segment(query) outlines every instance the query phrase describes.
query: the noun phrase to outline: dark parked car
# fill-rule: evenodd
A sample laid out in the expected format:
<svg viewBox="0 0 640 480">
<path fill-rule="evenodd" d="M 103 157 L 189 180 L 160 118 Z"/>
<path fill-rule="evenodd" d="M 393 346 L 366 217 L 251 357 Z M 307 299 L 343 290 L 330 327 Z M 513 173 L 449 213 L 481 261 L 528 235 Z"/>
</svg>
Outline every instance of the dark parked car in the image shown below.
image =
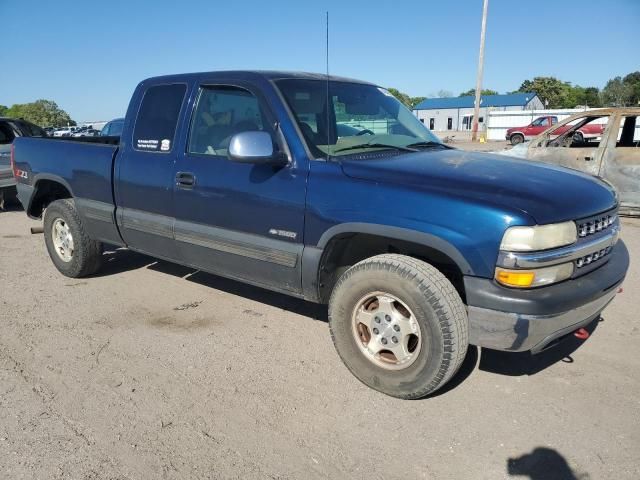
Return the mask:
<svg viewBox="0 0 640 480">
<path fill-rule="evenodd" d="M 100 132 L 100 136 L 120 136 L 122 132 L 124 124 L 124 118 L 117 118 L 107 123 Z"/>
<path fill-rule="evenodd" d="M 47 135 L 44 129 L 30 122 L 21 119 L 17 119 L 0 117 L 0 209 L 4 207 L 4 202 L 16 198 L 16 184 L 10 164 L 10 159 L 11 145 L 16 137 L 27 136 L 46 137 Z"/>
<path fill-rule="evenodd" d="M 630 257 L 620 236 L 616 190 L 596 177 L 565 168 L 489 154 L 458 150 L 440 142 L 413 114 L 385 89 L 366 82 L 306 73 L 240 71 L 175 75 L 148 79 L 136 86 L 120 136 L 64 140 L 18 139 L 13 150 L 19 198 L 30 218 L 44 218 L 45 244 L 54 265 L 64 276 L 87 276 L 100 269 L 103 243 L 120 246 L 307 300 L 328 304 L 329 326 L 337 352 L 351 372 L 366 385 L 399 398 L 420 398 L 441 388 L 461 366 L 469 344 L 500 350 L 538 352 L 596 320 L 615 295 L 627 272 Z M 375 130 L 338 128 L 338 114 L 358 119 L 364 125 L 376 125 Z M 274 345 L 274 362 L 279 350 L 305 347 L 295 343 Z"/>
</svg>

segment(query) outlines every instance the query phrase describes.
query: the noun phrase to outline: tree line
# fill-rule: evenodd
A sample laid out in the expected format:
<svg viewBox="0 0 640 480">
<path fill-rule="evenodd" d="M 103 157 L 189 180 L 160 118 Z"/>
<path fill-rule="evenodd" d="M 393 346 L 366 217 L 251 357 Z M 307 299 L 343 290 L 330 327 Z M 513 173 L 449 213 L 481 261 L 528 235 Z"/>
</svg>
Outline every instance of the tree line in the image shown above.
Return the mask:
<svg viewBox="0 0 640 480">
<path fill-rule="evenodd" d="M 22 104 L 15 104 L 9 107 L 0 104 L 0 117 L 21 118 L 40 126 L 45 127 L 49 126 L 54 127 L 75 126 L 76 122 L 72 120 L 69 114 L 58 106 L 54 101 L 50 100 L 41 99 L 34 102 Z"/>
<path fill-rule="evenodd" d="M 523 81 L 517 90 L 505 93 L 535 92 L 547 108 L 572 108 L 585 106 L 592 107 L 619 107 L 638 106 L 640 102 L 640 71 L 636 71 L 623 76 L 618 76 L 610 79 L 602 89 L 593 86 L 585 87 L 574 85 L 570 82 L 560 80 L 554 77 L 536 77 Z M 410 108 L 414 108 L 418 104 L 427 97 L 412 97 L 401 92 L 394 88 L 388 88 L 389 92 Z M 441 89 L 434 97 L 454 97 L 453 93 Z M 475 96 L 475 89 L 471 89 L 459 94 L 458 96 Z M 493 95 L 500 93 L 490 89 L 482 89 L 482 95 Z"/>
</svg>

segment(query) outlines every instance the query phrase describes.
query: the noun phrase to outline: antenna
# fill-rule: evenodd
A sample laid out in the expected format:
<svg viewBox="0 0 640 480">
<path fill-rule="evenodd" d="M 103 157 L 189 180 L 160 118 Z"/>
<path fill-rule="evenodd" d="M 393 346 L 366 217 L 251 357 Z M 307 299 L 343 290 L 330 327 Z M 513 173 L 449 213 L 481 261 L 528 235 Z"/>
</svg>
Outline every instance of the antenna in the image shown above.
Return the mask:
<svg viewBox="0 0 640 480">
<path fill-rule="evenodd" d="M 330 156 L 330 108 L 329 67 L 329 13 L 330 12 L 326 11 L 326 121 L 327 143 L 327 153 L 328 159 Z"/>
</svg>

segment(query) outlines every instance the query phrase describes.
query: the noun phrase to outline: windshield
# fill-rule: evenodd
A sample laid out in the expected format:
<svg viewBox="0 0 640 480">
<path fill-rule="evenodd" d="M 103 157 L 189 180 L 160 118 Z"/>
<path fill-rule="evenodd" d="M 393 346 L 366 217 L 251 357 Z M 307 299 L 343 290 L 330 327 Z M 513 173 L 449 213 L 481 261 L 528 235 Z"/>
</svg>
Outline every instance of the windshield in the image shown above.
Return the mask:
<svg viewBox="0 0 640 480">
<path fill-rule="evenodd" d="M 285 79 L 276 82 L 294 115 L 310 151 L 315 157 L 338 156 L 387 149 L 410 151 L 429 145 L 442 145 L 439 139 L 428 130 L 410 111 L 385 89 L 372 85 L 345 82 L 331 81 L 328 88 L 331 101 L 327 113 L 327 82 L 320 80 Z"/>
</svg>

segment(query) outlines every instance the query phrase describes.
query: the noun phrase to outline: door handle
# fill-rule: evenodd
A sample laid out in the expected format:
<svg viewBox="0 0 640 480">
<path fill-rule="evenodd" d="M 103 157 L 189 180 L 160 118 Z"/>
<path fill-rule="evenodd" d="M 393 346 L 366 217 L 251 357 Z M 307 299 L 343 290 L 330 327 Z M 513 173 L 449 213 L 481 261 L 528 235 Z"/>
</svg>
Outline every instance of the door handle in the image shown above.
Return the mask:
<svg viewBox="0 0 640 480">
<path fill-rule="evenodd" d="M 189 172 L 177 172 L 176 177 L 176 185 L 180 188 L 193 188 L 196 182 L 196 179 L 193 173 Z"/>
<path fill-rule="evenodd" d="M 593 157 L 589 156 L 585 156 L 584 159 L 585 161 L 589 161 L 593 160 Z"/>
</svg>

